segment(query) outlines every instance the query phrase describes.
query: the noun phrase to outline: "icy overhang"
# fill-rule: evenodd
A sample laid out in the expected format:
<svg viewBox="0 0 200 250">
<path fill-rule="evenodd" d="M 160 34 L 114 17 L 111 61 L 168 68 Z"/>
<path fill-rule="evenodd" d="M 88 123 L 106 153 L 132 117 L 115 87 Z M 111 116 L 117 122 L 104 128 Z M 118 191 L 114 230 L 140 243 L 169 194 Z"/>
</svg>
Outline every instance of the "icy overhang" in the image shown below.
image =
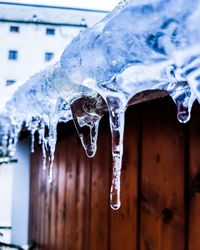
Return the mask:
<svg viewBox="0 0 200 250">
<path fill-rule="evenodd" d="M 21 87 L 17 90 L 6 104 L 0 116 L 0 140 L 1 146 L 0 151 L 1 157 L 6 159 L 13 156 L 18 136 L 22 126 L 31 131 L 32 139 L 32 151 L 33 151 L 34 135 L 37 130 L 39 137 L 39 142 L 42 146 L 43 154 L 43 168 L 46 169 L 46 156 L 48 156 L 50 164 L 48 167 L 50 183 L 53 179 L 53 164 L 56 141 L 56 129 L 58 122 L 73 119 L 79 136 L 87 155 L 92 158 L 96 151 L 96 145 L 99 123 L 103 115 L 108 111 L 112 140 L 113 174 L 110 197 L 112 209 L 120 208 L 120 180 L 123 149 L 124 117 L 127 106 L 133 104 L 168 94 L 171 96 L 177 106 L 177 117 L 179 121 L 184 123 L 189 120 L 192 105 L 196 98 L 199 100 L 200 60 L 200 30 L 199 26 L 200 0 L 189 2 L 185 0 L 176 0 L 176 9 L 172 0 L 141 0 L 135 4 L 133 0 L 122 2 L 108 15 L 100 22 L 79 34 L 65 50 L 61 58 L 60 62 L 35 75 Z"/>
</svg>

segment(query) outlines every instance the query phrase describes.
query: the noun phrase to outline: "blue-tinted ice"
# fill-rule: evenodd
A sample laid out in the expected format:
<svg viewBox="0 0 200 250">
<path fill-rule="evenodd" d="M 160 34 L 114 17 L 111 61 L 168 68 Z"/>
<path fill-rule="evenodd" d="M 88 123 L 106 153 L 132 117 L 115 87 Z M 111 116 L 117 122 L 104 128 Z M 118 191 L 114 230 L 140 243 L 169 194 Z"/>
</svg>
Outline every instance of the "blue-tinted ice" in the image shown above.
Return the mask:
<svg viewBox="0 0 200 250">
<path fill-rule="evenodd" d="M 177 105 L 177 117 L 180 122 L 185 123 L 190 119 L 192 105 L 196 98 L 200 103 L 200 30 L 199 26 L 200 20 L 200 0 L 189 1 L 183 0 L 142 0 L 138 1 L 130 0 L 121 2 L 118 6 L 100 22 L 80 33 L 65 50 L 59 62 L 34 76 L 15 92 L 14 96 L 7 103 L 0 116 L 0 156 L 5 158 L 13 155 L 19 131 L 22 126 L 26 126 L 31 132 L 33 140 L 32 145 L 32 151 L 34 147 L 34 135 L 37 130 L 39 137 L 39 141 L 42 145 L 44 169 L 46 165 L 46 154 L 48 154 L 50 164 L 49 171 L 49 180 L 53 181 L 53 163 L 56 141 L 56 131 L 57 123 L 61 121 L 66 122 L 73 118 L 76 128 L 87 155 L 91 157 L 95 155 L 99 121 L 108 110 L 112 141 L 113 175 L 111 189 L 111 207 L 117 210 L 120 206 L 120 180 L 123 149 L 123 142 L 125 111 L 131 98 L 141 92 L 148 90 L 166 90 Z"/>
</svg>

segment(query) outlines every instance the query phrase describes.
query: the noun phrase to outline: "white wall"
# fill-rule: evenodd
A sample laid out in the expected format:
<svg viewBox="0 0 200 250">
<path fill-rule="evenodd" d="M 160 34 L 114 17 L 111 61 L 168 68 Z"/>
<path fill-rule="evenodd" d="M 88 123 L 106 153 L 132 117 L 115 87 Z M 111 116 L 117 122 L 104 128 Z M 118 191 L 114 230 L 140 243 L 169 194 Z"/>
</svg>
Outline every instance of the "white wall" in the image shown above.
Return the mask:
<svg viewBox="0 0 200 250">
<path fill-rule="evenodd" d="M 30 183 L 30 143 L 29 139 L 18 142 L 16 157 L 18 159 L 18 163 L 16 165 L 13 169 L 13 181 L 12 204 L 12 229 L 11 242 L 20 245 L 24 245 L 28 243 L 28 230 L 29 208 L 29 193 L 30 187 L 29 189 Z"/>
<path fill-rule="evenodd" d="M 0 165 L 0 206 L 0 226 L 11 226 L 11 213 L 12 195 L 11 197 L 12 191 L 12 175 L 13 165 L 11 164 L 3 164 L 5 165 Z"/>
<path fill-rule="evenodd" d="M 43 25 L 29 24 L 3 23 L 1 23 L 0 30 L 1 43 L 0 50 L 0 84 L 6 85 L 6 80 L 14 80 L 22 82 L 28 80 L 30 76 L 36 73 L 45 68 L 50 64 L 52 64 L 60 59 L 60 57 L 66 45 L 70 42 L 72 38 L 80 32 L 80 28 L 64 27 L 59 27 L 49 26 L 51 28 L 55 28 L 56 31 L 54 36 L 46 35 L 46 30 L 47 26 Z M 18 50 L 18 60 L 8 60 L 8 50 Z M 45 62 L 44 58 L 45 52 L 53 52 L 55 56 L 53 60 L 49 62 Z M 10 32 L 9 29 L 11 25 L 20 27 L 19 33 Z"/>
<path fill-rule="evenodd" d="M 0 237 L 0 240 L 9 243 L 11 242 L 20 245 L 24 245 L 28 243 L 28 229 L 29 211 L 29 207 L 30 173 L 30 139 L 25 139 L 27 140 L 20 141 L 17 146 L 17 151 L 15 157 L 18 161 L 17 163 L 12 163 L 0 165 L 0 226 L 11 226 L 12 230 L 0 230 L 0 232 L 4 234 L 4 237 Z"/>
<path fill-rule="evenodd" d="M 59 60 L 65 48 L 75 36 L 79 34 L 84 28 L 72 26 L 57 26 L 42 24 L 30 23 L 0 22 L 0 36 L 1 40 L 0 53 L 0 87 L 5 85 L 7 80 L 15 80 L 19 83 L 23 83 L 31 77 L 34 74 L 40 71 L 45 68 L 49 65 L 54 63 Z M 77 11 L 76 19 L 86 18 L 86 23 L 90 26 L 103 18 L 107 14 L 105 13 L 95 12 Z M 18 60 L 8 60 L 8 50 L 18 50 Z M 45 62 L 44 58 L 45 52 L 53 52 L 55 56 L 54 59 L 49 62 Z M 55 35 L 46 35 L 46 28 L 55 28 Z M 17 32 L 10 32 L 10 26 L 18 26 L 20 30 Z M 66 15 L 73 17 L 76 11 L 67 10 Z M 37 7 L 35 10 L 37 14 Z M 40 9 L 40 16 L 42 13 Z M 21 19 L 23 20 L 23 16 Z M 73 23 L 73 19 L 71 22 Z"/>
</svg>

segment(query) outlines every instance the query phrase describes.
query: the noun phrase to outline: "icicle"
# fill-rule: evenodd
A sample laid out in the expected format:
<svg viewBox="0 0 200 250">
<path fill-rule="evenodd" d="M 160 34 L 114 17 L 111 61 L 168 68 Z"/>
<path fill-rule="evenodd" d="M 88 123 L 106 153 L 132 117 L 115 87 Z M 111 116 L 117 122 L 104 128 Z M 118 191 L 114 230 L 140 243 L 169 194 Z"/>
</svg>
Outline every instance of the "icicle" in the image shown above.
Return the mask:
<svg viewBox="0 0 200 250">
<path fill-rule="evenodd" d="M 3 116 L 1 117 L 0 130 L 0 157 L 2 158 L 2 162 L 6 162 L 8 157 L 8 146 L 10 133 L 11 125 L 12 127 L 11 120 L 7 117 Z"/>
<path fill-rule="evenodd" d="M 42 166 L 43 170 L 46 170 L 47 166 L 46 168 L 46 152 L 45 145 L 45 141 L 44 140 L 46 139 L 43 139 L 42 142 Z"/>
<path fill-rule="evenodd" d="M 124 117 L 125 113 L 125 109 L 124 105 L 119 98 L 115 97 L 107 97 L 107 101 L 108 105 L 109 113 L 110 126 L 112 135 L 112 148 L 113 168 L 112 181 L 110 193 L 110 204 L 111 208 L 115 210 L 119 209 L 121 205 L 120 196 L 120 183 L 121 171 L 122 163 L 123 147 L 124 125 L 125 120 Z"/>
<path fill-rule="evenodd" d="M 38 132 L 38 143 L 41 144 L 42 144 L 42 143 L 44 139 L 45 129 L 45 125 L 42 119 L 41 122 L 40 122 L 37 130 Z"/>
<path fill-rule="evenodd" d="M 50 161 L 48 173 L 48 179 L 49 183 L 52 183 L 53 181 L 53 163 L 54 159 L 52 158 L 51 157 Z"/>
<path fill-rule="evenodd" d="M 46 150 L 45 143 L 46 145 L 45 132 L 45 124 L 43 120 L 41 120 L 37 131 L 38 131 L 38 143 L 41 144 L 42 150 L 42 166 L 43 170 L 46 170 Z"/>
<path fill-rule="evenodd" d="M 31 129 L 31 153 L 34 153 L 34 149 L 35 137 L 35 130 L 33 129 Z"/>
<path fill-rule="evenodd" d="M 74 123 L 82 144 L 88 157 L 92 157 L 95 155 L 97 147 L 97 143 L 99 124 L 100 121 L 105 112 L 106 106 L 105 108 L 105 103 L 102 98 L 103 97 L 97 96 L 99 97 L 93 97 L 90 96 L 86 97 L 82 97 L 82 98 L 75 101 L 70 105 Z"/>
<path fill-rule="evenodd" d="M 22 122 L 20 121 L 13 121 L 13 123 L 11 123 L 8 131 L 7 149 L 7 155 L 10 159 L 11 158 L 14 156 L 16 150 L 18 139 L 19 134 L 22 126 Z"/>
<path fill-rule="evenodd" d="M 14 156 L 17 142 L 16 137 L 14 134 L 10 134 L 10 136 L 8 140 L 8 156 L 11 158 Z"/>
<path fill-rule="evenodd" d="M 191 114 L 192 105 L 196 99 L 196 97 L 191 89 L 187 83 L 188 82 L 184 82 L 177 84 L 176 88 L 172 91 L 171 90 L 170 95 L 176 104 L 177 106 L 177 118 L 179 122 L 184 123 L 188 122 L 190 120 Z"/>
<path fill-rule="evenodd" d="M 52 115 L 49 115 L 49 128 L 48 137 L 46 139 L 46 144 L 48 151 L 49 162 L 48 175 L 48 179 L 49 183 L 52 183 L 53 181 L 53 165 L 54 159 L 55 149 L 57 138 L 57 128 L 58 118 L 52 117 Z"/>
<path fill-rule="evenodd" d="M 94 90 L 96 90 L 99 94 L 106 102 L 109 113 L 109 118 L 110 126 L 112 137 L 112 162 L 113 168 L 112 177 L 112 181 L 110 193 L 110 204 L 111 208 L 115 210 L 119 209 L 121 205 L 120 196 L 120 182 L 122 162 L 123 148 L 124 124 L 124 119 L 126 106 L 130 97 L 124 93 L 118 93 L 117 88 L 116 77 L 113 77 L 110 81 L 103 83 L 102 86 L 98 86 L 94 80 L 88 79 L 83 82 L 84 86 L 89 87 L 89 86 Z"/>
<path fill-rule="evenodd" d="M 196 97 L 193 91 L 188 84 L 186 80 L 179 81 L 176 79 L 177 75 L 177 69 L 174 65 L 170 65 L 167 69 L 166 71 L 169 81 L 169 83 L 163 85 L 161 84 L 159 88 L 167 91 L 177 106 L 177 118 L 179 122 L 184 123 L 188 122 L 190 120 L 191 114 L 192 105 L 196 99 Z"/>
<path fill-rule="evenodd" d="M 32 117 L 31 121 L 29 123 L 28 128 L 31 132 L 31 153 L 34 153 L 35 135 L 35 133 L 38 128 L 38 127 L 40 123 L 40 117 L 36 116 L 37 117 Z"/>
<path fill-rule="evenodd" d="M 9 138 L 7 134 L 4 134 L 2 137 L 2 151 L 3 157 L 7 156 L 8 138 Z"/>
<path fill-rule="evenodd" d="M 184 107 L 183 103 L 179 102 L 177 105 L 177 119 L 180 121 L 178 122 L 185 123 L 188 121 L 189 121 L 190 117 L 190 110 L 189 112 L 188 107 Z"/>
<path fill-rule="evenodd" d="M 88 157 L 92 157 L 95 155 L 97 147 L 97 141 L 99 124 L 101 117 L 94 115 L 87 115 L 87 117 L 76 117 L 75 119 L 75 114 L 72 110 L 73 114 L 73 119 L 79 136 L 82 144 Z"/>
<path fill-rule="evenodd" d="M 50 151 L 49 154 L 49 160 L 48 175 L 48 179 L 49 183 L 52 183 L 53 181 L 53 166 L 54 160 L 55 146 L 56 142 L 51 142 L 51 147 L 49 144 L 50 149 L 48 150 Z"/>
</svg>

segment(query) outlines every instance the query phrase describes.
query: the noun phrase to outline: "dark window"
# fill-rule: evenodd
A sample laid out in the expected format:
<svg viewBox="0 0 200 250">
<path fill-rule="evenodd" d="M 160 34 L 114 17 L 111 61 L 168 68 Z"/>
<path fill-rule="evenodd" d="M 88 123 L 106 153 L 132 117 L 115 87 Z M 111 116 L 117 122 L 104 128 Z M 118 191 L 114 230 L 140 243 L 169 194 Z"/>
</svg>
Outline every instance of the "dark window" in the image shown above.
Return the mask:
<svg viewBox="0 0 200 250">
<path fill-rule="evenodd" d="M 15 83 L 17 81 L 13 80 L 7 80 L 6 82 L 6 86 L 9 86 Z"/>
<path fill-rule="evenodd" d="M 80 23 L 82 26 L 86 26 L 87 28 L 87 24 L 85 18 L 82 18 Z"/>
<path fill-rule="evenodd" d="M 46 52 L 45 55 L 45 61 L 51 61 L 53 59 L 54 55 L 54 53 L 50 52 Z"/>
<path fill-rule="evenodd" d="M 37 15 L 34 14 L 32 17 L 32 21 L 35 22 L 39 21 L 38 20 Z"/>
<path fill-rule="evenodd" d="M 49 35 L 55 35 L 55 29 L 51 28 L 47 28 L 46 30 L 46 34 Z"/>
<path fill-rule="evenodd" d="M 18 51 L 14 50 L 10 50 L 8 56 L 9 60 L 17 60 L 18 58 Z"/>
<path fill-rule="evenodd" d="M 14 32 L 18 33 L 19 31 L 19 27 L 17 26 L 10 26 L 10 32 Z"/>
</svg>

